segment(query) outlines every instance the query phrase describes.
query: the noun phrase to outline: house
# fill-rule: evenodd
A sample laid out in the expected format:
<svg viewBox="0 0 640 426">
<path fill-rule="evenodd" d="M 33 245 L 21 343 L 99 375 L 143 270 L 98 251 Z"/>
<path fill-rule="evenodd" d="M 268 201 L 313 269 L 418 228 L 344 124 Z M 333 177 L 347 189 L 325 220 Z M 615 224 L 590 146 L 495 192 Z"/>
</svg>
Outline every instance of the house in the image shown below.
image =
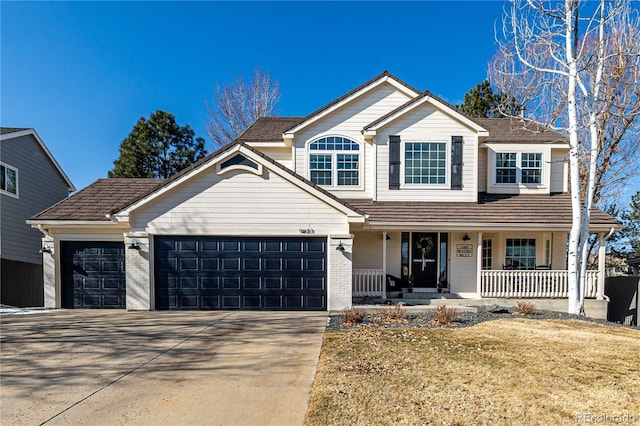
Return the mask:
<svg viewBox="0 0 640 426">
<path fill-rule="evenodd" d="M 44 254 L 46 307 L 108 307 L 134 309 L 287 309 L 337 310 L 351 305 L 355 296 L 387 297 L 386 276 L 395 276 L 415 293 L 431 294 L 441 287 L 452 297 L 478 299 L 513 297 L 541 298 L 567 304 L 566 242 L 572 219 L 567 184 L 567 142 L 564 136 L 524 119 L 471 119 L 429 92 L 421 92 L 386 71 L 306 117 L 267 117 L 259 119 L 234 142 L 167 180 L 102 179 L 34 217 L 28 222 L 44 232 L 43 246 L 52 252 Z M 607 313 L 603 294 L 604 266 L 588 272 L 586 292 L 591 310 Z M 603 239 L 619 222 L 599 210 L 594 210 L 590 229 Z"/>
<path fill-rule="evenodd" d="M 42 234 L 25 223 L 30 217 L 66 197 L 75 189 L 73 185 L 35 130 L 27 128 L 11 128 L 1 127 L 0 132 L 0 215 L 1 303 L 14 306 L 43 306 L 43 285 L 42 256 L 40 252 Z"/>
</svg>

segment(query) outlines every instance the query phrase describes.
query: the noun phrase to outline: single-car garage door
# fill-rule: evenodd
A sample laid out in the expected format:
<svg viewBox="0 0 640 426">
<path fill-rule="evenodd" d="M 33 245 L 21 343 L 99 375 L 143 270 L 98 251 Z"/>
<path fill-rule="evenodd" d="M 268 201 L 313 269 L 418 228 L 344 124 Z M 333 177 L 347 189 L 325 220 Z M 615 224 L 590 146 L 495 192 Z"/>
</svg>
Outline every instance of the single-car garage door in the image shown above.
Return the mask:
<svg viewBox="0 0 640 426">
<path fill-rule="evenodd" d="M 123 242 L 69 241 L 62 241 L 61 245 L 62 259 L 62 307 L 67 308 L 126 308 L 126 284 L 124 246 Z"/>
<path fill-rule="evenodd" d="M 326 310 L 326 238 L 187 237 L 155 237 L 155 257 L 156 309 L 234 309 L 279 310 Z"/>
</svg>

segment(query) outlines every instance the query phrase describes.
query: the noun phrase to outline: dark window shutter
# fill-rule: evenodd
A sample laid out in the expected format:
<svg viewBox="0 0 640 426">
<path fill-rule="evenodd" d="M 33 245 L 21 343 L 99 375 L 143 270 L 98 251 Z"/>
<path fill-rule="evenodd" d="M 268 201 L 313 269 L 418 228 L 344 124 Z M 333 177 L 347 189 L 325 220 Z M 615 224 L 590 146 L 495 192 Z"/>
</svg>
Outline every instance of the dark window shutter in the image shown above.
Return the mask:
<svg viewBox="0 0 640 426">
<path fill-rule="evenodd" d="M 400 136 L 394 135 L 389 135 L 389 190 L 398 190 L 400 187 Z"/>
<path fill-rule="evenodd" d="M 463 136 L 452 136 L 451 155 L 451 190 L 462 190 L 462 160 Z"/>
</svg>

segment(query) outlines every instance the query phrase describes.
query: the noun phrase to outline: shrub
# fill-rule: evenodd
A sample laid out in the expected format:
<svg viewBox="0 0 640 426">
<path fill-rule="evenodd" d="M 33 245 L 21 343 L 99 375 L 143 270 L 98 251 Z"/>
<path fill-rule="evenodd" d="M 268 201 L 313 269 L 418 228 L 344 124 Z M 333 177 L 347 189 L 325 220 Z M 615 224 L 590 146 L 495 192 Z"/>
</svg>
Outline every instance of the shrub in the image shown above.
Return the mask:
<svg viewBox="0 0 640 426">
<path fill-rule="evenodd" d="M 455 321 L 457 314 L 457 310 L 454 308 L 450 308 L 444 305 L 439 305 L 435 310 L 432 318 L 429 323 L 441 326 L 448 325 Z"/>
<path fill-rule="evenodd" d="M 367 316 L 367 311 L 361 308 L 356 308 L 350 307 L 343 309 L 341 312 L 342 320 L 342 324 L 351 326 L 360 324 L 364 322 Z"/>
<path fill-rule="evenodd" d="M 535 307 L 533 303 L 530 303 L 520 301 L 516 303 L 516 307 L 514 312 L 513 313 L 513 314 L 518 315 L 530 315 L 534 313 L 535 311 Z"/>
<path fill-rule="evenodd" d="M 376 319 L 377 322 L 386 323 L 404 323 L 408 322 L 406 318 L 406 308 L 402 305 L 398 303 L 393 307 L 387 307 L 383 308 L 377 316 Z"/>
</svg>

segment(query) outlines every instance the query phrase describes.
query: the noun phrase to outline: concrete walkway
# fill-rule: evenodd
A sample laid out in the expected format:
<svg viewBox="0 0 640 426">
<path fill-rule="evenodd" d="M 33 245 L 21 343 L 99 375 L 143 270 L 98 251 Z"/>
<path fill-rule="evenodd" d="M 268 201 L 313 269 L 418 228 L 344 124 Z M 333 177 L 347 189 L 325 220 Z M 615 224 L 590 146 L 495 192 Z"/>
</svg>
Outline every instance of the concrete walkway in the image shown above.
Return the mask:
<svg viewBox="0 0 640 426">
<path fill-rule="evenodd" d="M 57 311 L 49 314 L 21 316 L 3 316 L 1 325 L 0 382 L 0 423 L 8 425 L 35 424 L 76 424 L 80 425 L 123 424 L 299 425 L 303 423 L 309 391 L 316 369 L 327 313 L 274 312 L 135 312 L 113 311 Z"/>
</svg>

